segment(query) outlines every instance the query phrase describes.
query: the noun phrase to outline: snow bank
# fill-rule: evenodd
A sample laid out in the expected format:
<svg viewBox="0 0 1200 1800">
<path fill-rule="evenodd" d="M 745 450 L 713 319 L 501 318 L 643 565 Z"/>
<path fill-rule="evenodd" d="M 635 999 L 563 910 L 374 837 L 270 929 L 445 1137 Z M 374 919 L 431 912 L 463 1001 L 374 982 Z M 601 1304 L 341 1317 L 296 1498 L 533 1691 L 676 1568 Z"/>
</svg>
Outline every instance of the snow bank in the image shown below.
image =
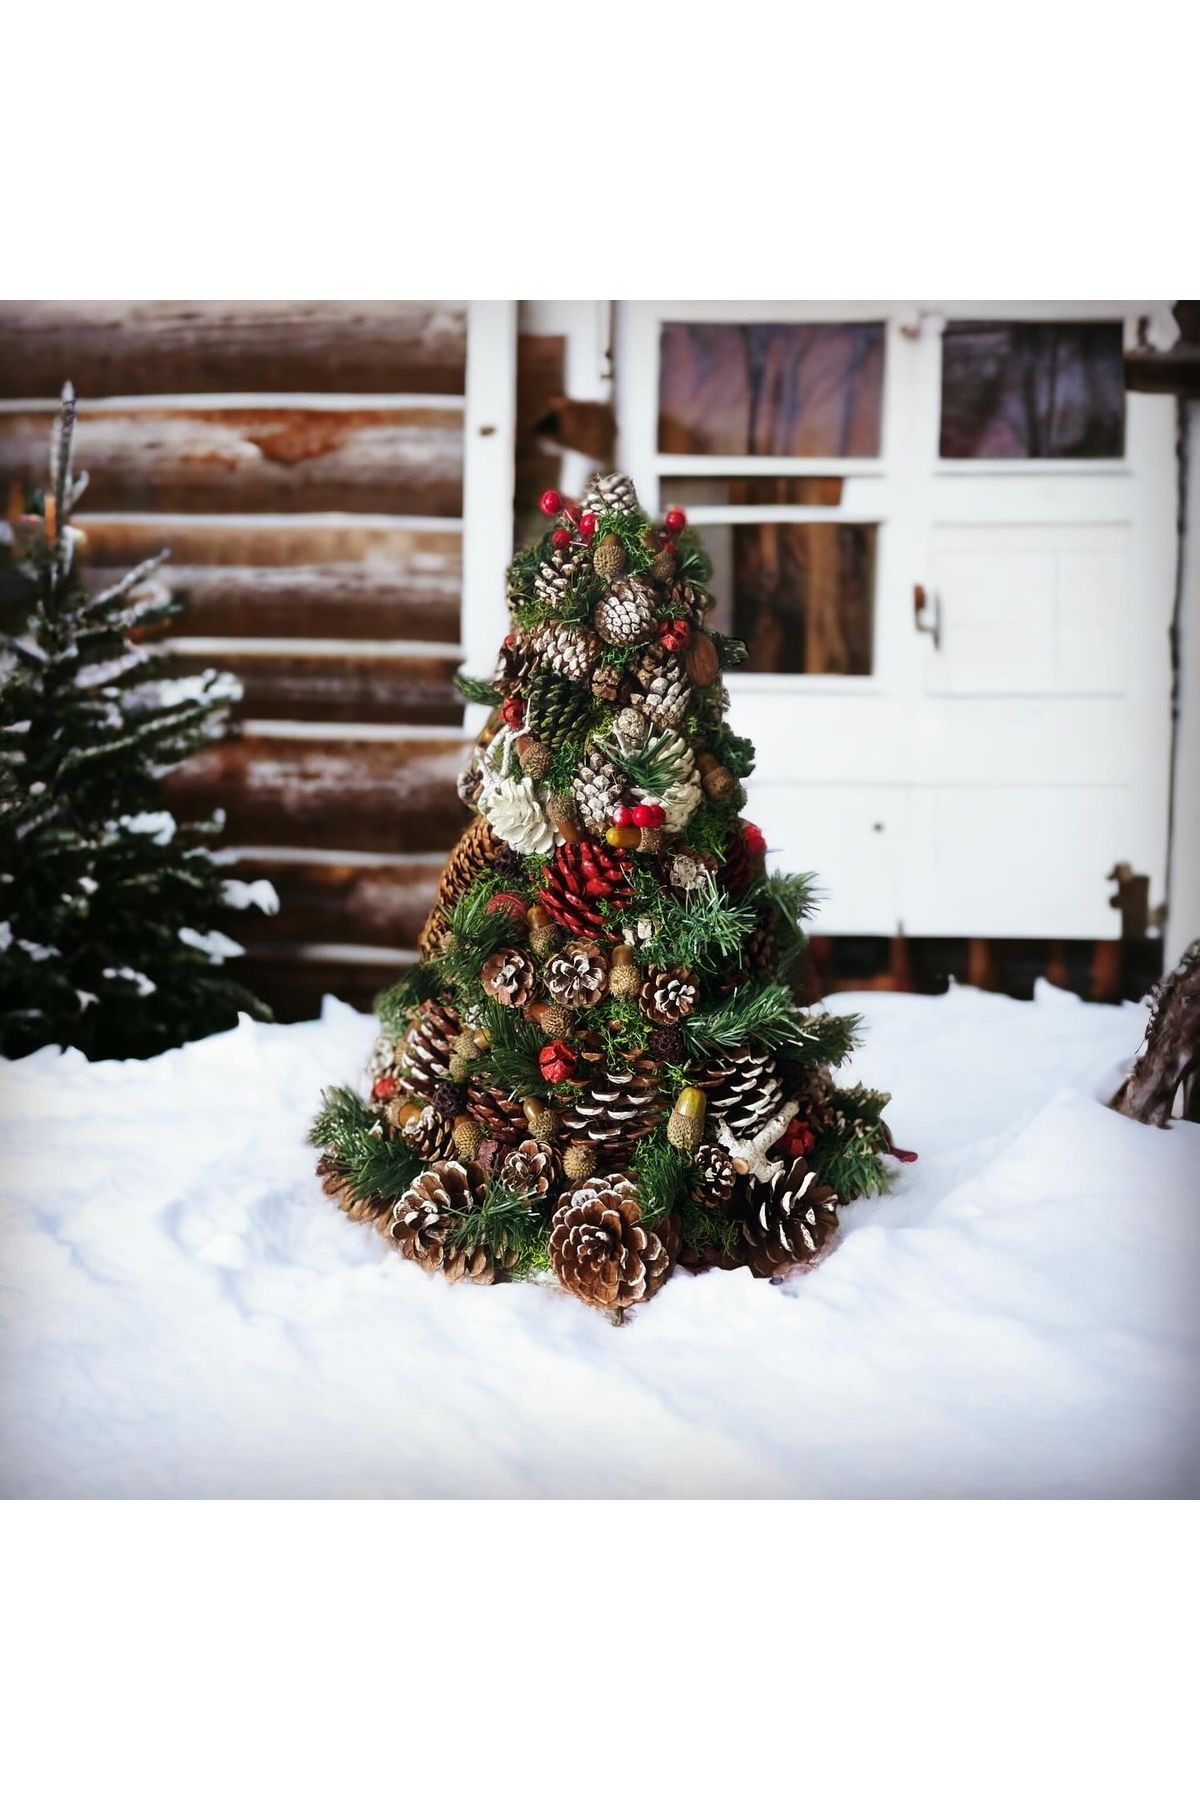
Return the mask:
<svg viewBox="0 0 1200 1800">
<path fill-rule="evenodd" d="M 962 989 L 943 997 L 839 996 L 836 1007 L 863 1009 L 871 1031 L 854 1073 L 893 1088 L 896 1137 L 922 1151 L 887 1200 L 859 1202 L 844 1214 L 841 1247 L 813 1272 L 777 1288 L 741 1274 L 679 1277 L 623 1331 L 549 1287 L 453 1288 L 406 1264 L 321 1196 L 304 1136 L 320 1087 L 357 1069 L 371 1046 L 372 1022 L 333 1001 L 319 1024 L 251 1025 L 142 1064 L 88 1065 L 78 1054 L 44 1051 L 3 1071 L 3 1492 L 28 1496 L 451 1496 L 1168 1495 L 1200 1490 L 1195 1284 L 1200 1216 L 1200 1127 L 1146 1130 L 1097 1103 L 1141 1038 L 1142 1010 L 1090 1007 L 1043 985 L 1032 1005 Z"/>
</svg>

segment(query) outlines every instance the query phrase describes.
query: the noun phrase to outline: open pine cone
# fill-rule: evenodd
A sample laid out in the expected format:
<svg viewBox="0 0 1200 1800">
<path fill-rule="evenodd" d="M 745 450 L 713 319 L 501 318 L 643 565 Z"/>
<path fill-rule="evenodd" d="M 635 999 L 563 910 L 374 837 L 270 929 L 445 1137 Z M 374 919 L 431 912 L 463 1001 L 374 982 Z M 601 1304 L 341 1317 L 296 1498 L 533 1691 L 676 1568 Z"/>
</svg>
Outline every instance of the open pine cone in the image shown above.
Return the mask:
<svg viewBox="0 0 1200 1800">
<path fill-rule="evenodd" d="M 549 959 L 544 970 L 544 984 L 553 1000 L 568 1008 L 582 1008 L 595 1004 L 604 992 L 608 977 L 608 964 L 604 954 L 593 945 L 585 942 L 568 944 Z"/>
<path fill-rule="evenodd" d="M 680 969 L 670 970 L 651 969 L 648 974 L 640 993 L 640 1004 L 643 1012 L 658 1025 L 673 1025 L 691 1013 L 698 999 L 698 990 L 690 971 Z"/>
<path fill-rule="evenodd" d="M 732 1156 L 723 1146 L 710 1142 L 702 1142 L 696 1151 L 692 1163 L 693 1194 L 698 1204 L 714 1210 L 726 1211 L 734 1194 L 736 1175 Z"/>
<path fill-rule="evenodd" d="M 417 1177 L 393 1208 L 390 1234 L 403 1255 L 430 1272 L 440 1272 L 453 1282 L 465 1278 L 482 1285 L 492 1284 L 499 1272 L 516 1262 L 515 1254 L 499 1259 L 482 1243 L 469 1248 L 452 1242 L 455 1227 L 483 1200 L 486 1184 L 484 1172 L 476 1162 L 440 1161 Z"/>
<path fill-rule="evenodd" d="M 536 627 L 529 640 L 532 649 L 545 665 L 581 685 L 587 684 L 600 652 L 600 640 L 596 632 L 583 627 L 550 621 Z"/>
<path fill-rule="evenodd" d="M 448 1079 L 452 1042 L 462 1029 L 458 1016 L 450 1006 L 431 1000 L 423 1003 L 405 1037 L 399 1060 L 401 1093 L 422 1099 L 429 1098 L 438 1082 Z"/>
<path fill-rule="evenodd" d="M 521 950 L 509 948 L 497 951 L 483 962 L 481 979 L 484 990 L 502 1006 L 523 1007 L 531 998 L 536 981 L 536 969 L 531 959 Z"/>
<path fill-rule="evenodd" d="M 385 1228 L 391 1209 L 391 1202 L 369 1194 L 358 1194 L 346 1173 L 340 1169 L 335 1158 L 326 1153 L 318 1161 L 316 1172 L 324 1191 L 349 1218 Z"/>
<path fill-rule="evenodd" d="M 639 511 L 639 503 L 634 485 L 630 477 L 620 472 L 593 475 L 589 481 L 582 498 L 582 508 L 595 514 L 610 512 L 633 514 Z"/>
<path fill-rule="evenodd" d="M 553 1191 L 560 1177 L 560 1160 L 553 1146 L 544 1145 L 531 1138 L 527 1138 L 504 1155 L 497 1168 L 498 1179 L 514 1193 L 522 1195 L 530 1207 L 540 1206 Z"/>
<path fill-rule="evenodd" d="M 714 1127 L 725 1124 L 736 1138 L 745 1139 L 752 1136 L 783 1104 L 783 1086 L 775 1058 L 770 1051 L 743 1045 L 727 1053 L 693 1074 L 693 1083 L 708 1092 L 708 1115 Z"/>
<path fill-rule="evenodd" d="M 609 824 L 614 810 L 621 801 L 626 788 L 625 778 L 608 759 L 596 750 L 591 750 L 576 773 L 571 790 L 581 822 L 586 829 L 598 837 L 602 835 Z"/>
<path fill-rule="evenodd" d="M 601 1159 L 606 1165 L 627 1161 L 634 1143 L 656 1127 L 667 1109 L 652 1062 L 644 1057 L 588 1074 L 562 1115 L 562 1129 L 569 1138 L 596 1146 L 602 1153 Z"/>
<path fill-rule="evenodd" d="M 593 619 L 596 630 L 605 642 L 614 645 L 633 645 L 645 642 L 654 635 L 657 598 L 653 585 L 640 576 L 629 576 L 614 583 L 596 604 Z"/>
<path fill-rule="evenodd" d="M 837 1229 L 836 1195 L 830 1186 L 820 1183 L 816 1173 L 800 1158 L 787 1165 L 780 1163 L 770 1183 L 748 1182 L 742 1204 L 741 1230 L 746 1247 L 746 1261 L 756 1278 L 769 1278 L 792 1266 L 812 1262 L 829 1243 Z"/>
<path fill-rule="evenodd" d="M 623 1176 L 594 1176 L 571 1191 L 553 1216 L 549 1245 L 550 1262 L 563 1286 L 587 1304 L 607 1310 L 629 1306 L 651 1298 L 665 1282 L 671 1268 L 672 1248 L 657 1231 L 642 1226 L 636 1185 Z"/>
<path fill-rule="evenodd" d="M 483 1129 L 486 1137 L 503 1144 L 516 1143 L 528 1136 L 528 1124 L 521 1101 L 512 1091 L 494 1084 L 481 1075 L 472 1075 L 469 1080 L 466 1111 Z"/>
<path fill-rule="evenodd" d="M 657 645 L 645 651 L 633 671 L 634 686 L 628 702 L 635 709 L 642 710 L 660 726 L 673 729 L 679 726 L 685 717 L 693 691 L 681 661 L 676 655 L 664 653 Z"/>
<path fill-rule="evenodd" d="M 585 838 L 578 843 L 561 845 L 555 852 L 546 870 L 538 901 L 551 918 L 575 936 L 593 939 L 605 935 L 607 928 L 602 914 L 597 909 L 595 901 L 604 900 L 621 909 L 630 903 L 633 896 L 626 872 L 629 860 L 626 854 Z"/>
<path fill-rule="evenodd" d="M 400 1127 L 400 1135 L 404 1143 L 416 1153 L 423 1164 L 429 1164 L 453 1154 L 453 1119 L 432 1104 L 426 1104 L 418 1116 Z M 396 1101 L 389 1108 L 389 1118 L 398 1109 Z"/>
</svg>

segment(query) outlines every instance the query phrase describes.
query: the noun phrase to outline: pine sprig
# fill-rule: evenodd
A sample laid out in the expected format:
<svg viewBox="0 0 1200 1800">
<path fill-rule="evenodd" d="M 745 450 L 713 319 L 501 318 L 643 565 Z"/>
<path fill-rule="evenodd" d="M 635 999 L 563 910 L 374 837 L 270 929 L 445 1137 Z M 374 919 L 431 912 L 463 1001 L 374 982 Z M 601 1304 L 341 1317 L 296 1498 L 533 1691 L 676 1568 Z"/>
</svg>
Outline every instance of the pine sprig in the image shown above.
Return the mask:
<svg viewBox="0 0 1200 1800">
<path fill-rule="evenodd" d="M 736 904 L 719 888 L 711 872 L 706 870 L 701 881 L 680 900 L 670 893 L 658 893 L 653 915 L 657 930 L 649 950 L 656 961 L 713 973 L 731 959 L 737 960 L 747 937 L 753 932 L 759 920 L 753 906 L 745 903 Z"/>
<path fill-rule="evenodd" d="M 428 961 L 415 963 L 401 974 L 397 980 L 376 999 L 375 1010 L 382 1028 L 396 1038 L 403 1034 L 420 1004 L 437 996 L 442 986 L 441 974 L 436 964 Z"/>
<path fill-rule="evenodd" d="M 469 676 L 460 672 L 454 675 L 452 684 L 456 691 L 466 702 L 485 705 L 493 709 L 501 705 L 502 697 L 492 684 Z"/>
<path fill-rule="evenodd" d="M 469 1251 L 485 1246 L 500 1264 L 515 1256 L 514 1275 L 526 1273 L 542 1262 L 539 1255 L 545 1235 L 545 1222 L 541 1212 L 530 1207 L 525 1196 L 515 1192 L 498 1179 L 489 1179 L 482 1200 L 456 1218 L 449 1233 L 449 1243 L 454 1248 Z"/>
<path fill-rule="evenodd" d="M 631 1160 L 630 1171 L 638 1187 L 639 1205 L 643 1222 L 650 1224 L 658 1222 L 675 1209 L 688 1181 L 689 1159 L 667 1141 L 664 1127 L 640 1140 Z"/>
<path fill-rule="evenodd" d="M 322 1093 L 322 1106 L 309 1134 L 309 1142 L 323 1151 L 358 1200 L 396 1201 L 421 1171 L 421 1160 L 402 1138 L 376 1135 L 378 1120 L 358 1095 L 346 1087 L 335 1087 Z"/>
</svg>

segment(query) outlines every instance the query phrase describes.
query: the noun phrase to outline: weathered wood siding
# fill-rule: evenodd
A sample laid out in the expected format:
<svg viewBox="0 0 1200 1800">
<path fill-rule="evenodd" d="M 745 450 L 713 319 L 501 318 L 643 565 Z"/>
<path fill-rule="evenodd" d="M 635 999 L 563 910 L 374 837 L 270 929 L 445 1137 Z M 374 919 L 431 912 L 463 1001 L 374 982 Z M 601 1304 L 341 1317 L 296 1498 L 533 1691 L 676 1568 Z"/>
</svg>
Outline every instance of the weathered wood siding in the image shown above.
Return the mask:
<svg viewBox="0 0 1200 1800">
<path fill-rule="evenodd" d="M 249 911 L 239 919 L 249 978 L 287 1019 L 312 1013 L 326 990 L 363 1006 L 412 954 L 444 859 L 465 821 L 453 784 L 464 753 L 461 706 L 450 684 L 459 658 L 466 307 L 439 303 L 18 303 L 0 304 L 0 492 L 43 482 L 52 401 L 68 378 L 78 392 L 77 464 L 91 480 L 76 522 L 85 531 L 88 578 L 97 586 L 165 546 L 172 554 L 160 576 L 186 604 L 168 645 L 182 671 L 214 665 L 235 673 L 244 687 L 233 738 L 193 759 L 168 782 L 173 805 L 189 815 L 225 810 L 224 855 L 234 876 L 273 880 L 283 905 L 274 919 Z"/>
</svg>

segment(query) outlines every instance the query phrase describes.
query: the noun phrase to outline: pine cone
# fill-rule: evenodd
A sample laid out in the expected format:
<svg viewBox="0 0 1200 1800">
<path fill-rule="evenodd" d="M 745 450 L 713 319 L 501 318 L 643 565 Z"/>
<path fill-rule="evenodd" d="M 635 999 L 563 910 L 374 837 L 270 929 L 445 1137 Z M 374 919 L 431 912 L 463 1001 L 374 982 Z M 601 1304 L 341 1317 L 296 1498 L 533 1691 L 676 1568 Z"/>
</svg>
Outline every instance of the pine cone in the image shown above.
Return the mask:
<svg viewBox="0 0 1200 1800">
<path fill-rule="evenodd" d="M 530 685 L 526 707 L 525 722 L 528 731 L 551 750 L 558 748 L 572 732 L 580 726 L 590 710 L 586 692 L 554 669 L 543 667 L 534 676 Z"/>
<path fill-rule="evenodd" d="M 501 1005 L 520 1007 L 525 1005 L 532 996 L 536 980 L 536 970 L 532 960 L 522 951 L 510 948 L 500 950 L 488 957 L 482 966 L 481 979 L 485 991 Z"/>
<path fill-rule="evenodd" d="M 695 1152 L 692 1167 L 694 1197 L 701 1206 L 722 1211 L 726 1210 L 734 1192 L 736 1177 L 732 1156 L 723 1146 L 705 1141 Z"/>
<path fill-rule="evenodd" d="M 348 1176 L 340 1170 L 333 1156 L 325 1153 L 318 1162 L 316 1172 L 325 1192 L 347 1216 L 359 1222 L 385 1227 L 391 1211 L 391 1201 L 372 1195 L 361 1195 L 356 1192 Z"/>
<path fill-rule="evenodd" d="M 634 686 L 629 699 L 630 706 L 643 710 L 659 725 L 673 730 L 681 724 L 687 712 L 693 690 L 680 658 L 657 647 L 644 653 L 633 670 Z"/>
<path fill-rule="evenodd" d="M 790 1097 L 797 1099 L 799 1108 L 797 1116 L 804 1120 L 817 1137 L 834 1128 L 837 1123 L 836 1086 L 832 1076 L 827 1069 L 814 1068 L 806 1071 L 803 1081 Z"/>
<path fill-rule="evenodd" d="M 552 918 L 575 936 L 593 939 L 606 935 L 608 928 L 595 903 L 602 900 L 619 909 L 628 906 L 634 897 L 626 873 L 629 861 L 625 852 L 613 850 L 594 841 L 584 840 L 578 843 L 559 846 L 547 868 L 537 901 Z"/>
<path fill-rule="evenodd" d="M 457 900 L 471 887 L 481 874 L 493 867 L 504 846 L 485 817 L 477 816 L 465 828 L 442 870 L 434 903 L 418 939 L 418 949 L 423 959 L 436 954 L 442 949 L 449 934 L 449 917 Z"/>
<path fill-rule="evenodd" d="M 671 584 L 668 590 L 667 601 L 672 618 L 684 618 L 695 628 L 700 626 L 712 603 L 709 595 L 702 589 L 685 580 L 677 580 Z"/>
<path fill-rule="evenodd" d="M 572 783 L 572 792 L 583 827 L 600 837 L 610 824 L 613 811 L 620 803 L 626 787 L 625 778 L 605 756 L 594 750 L 588 753 L 585 763 L 579 769 Z"/>
<path fill-rule="evenodd" d="M 531 645 L 542 663 L 580 685 L 587 685 L 599 655 L 600 641 L 595 631 L 578 626 L 547 621 L 536 627 L 530 638 Z"/>
<path fill-rule="evenodd" d="M 512 641 L 505 640 L 501 645 L 492 682 L 493 687 L 504 696 L 513 692 L 525 682 L 535 666 L 535 657 L 528 643 L 515 634 L 511 634 Z"/>
<path fill-rule="evenodd" d="M 682 832 L 702 799 L 701 780 L 692 748 L 676 729 L 665 727 L 647 730 L 648 713 L 629 708 L 629 716 L 642 722 L 643 740 L 638 758 L 638 770 L 644 785 L 635 785 L 632 790 L 635 800 L 654 800 L 664 808 L 664 828 L 670 832 Z M 628 737 L 628 727 L 622 725 L 624 712 L 614 728 L 614 734 L 622 739 Z"/>
<path fill-rule="evenodd" d="M 626 1307 L 651 1298 L 669 1277 L 672 1251 L 659 1233 L 642 1226 L 636 1186 L 624 1177 L 595 1176 L 577 1186 L 560 1205 L 552 1220 L 549 1244 L 550 1261 L 562 1285 L 585 1303 L 606 1310 Z"/>
<path fill-rule="evenodd" d="M 560 1158 L 553 1147 L 540 1144 L 532 1138 L 527 1138 L 505 1154 L 496 1171 L 497 1177 L 504 1186 L 525 1198 L 531 1208 L 539 1206 L 550 1196 L 560 1177 Z"/>
<path fill-rule="evenodd" d="M 761 853 L 753 852 L 747 844 L 741 821 L 737 821 L 724 847 L 720 879 L 727 892 L 735 896 L 742 894 L 763 871 L 763 859 Z"/>
<path fill-rule="evenodd" d="M 555 551 L 549 561 L 541 564 L 534 581 L 534 593 L 546 605 L 558 611 L 568 598 L 573 586 L 585 573 L 585 566 L 582 560 L 560 551 Z"/>
<path fill-rule="evenodd" d="M 608 966 L 606 957 L 589 943 L 570 943 L 549 959 L 542 974 L 546 988 L 554 1000 L 567 1007 L 576 1008 L 591 1006 L 599 1000 L 607 986 Z"/>
<path fill-rule="evenodd" d="M 636 514 L 641 510 L 633 483 L 627 475 L 619 472 L 593 475 L 586 488 L 582 500 L 583 510 L 599 514 L 606 512 L 618 512 L 626 514 Z"/>
<path fill-rule="evenodd" d="M 694 1084 L 708 1091 L 708 1114 L 714 1130 L 724 1123 L 738 1140 L 750 1137 L 778 1110 L 783 1101 L 782 1083 L 774 1056 L 768 1051 L 744 1045 L 724 1055 L 693 1076 Z"/>
<path fill-rule="evenodd" d="M 614 645 L 633 645 L 644 643 L 654 636 L 657 600 L 653 585 L 640 576 L 630 576 L 613 583 L 594 608 L 593 621 L 596 630 L 605 642 Z"/>
<path fill-rule="evenodd" d="M 454 1119 L 463 1109 L 466 1099 L 465 1088 L 453 1079 L 436 1082 L 429 1098 L 435 1111 L 444 1119 L 452 1123 Z"/>
<path fill-rule="evenodd" d="M 604 1161 L 610 1166 L 628 1161 L 634 1143 L 658 1126 L 667 1108 L 651 1061 L 642 1057 L 627 1063 L 612 1064 L 606 1069 L 589 1075 L 562 1115 L 562 1129 L 569 1138 L 605 1147 Z"/>
<path fill-rule="evenodd" d="M 494 871 L 507 881 L 517 881 L 524 873 L 524 858 L 509 845 L 501 843 L 493 864 Z"/>
<path fill-rule="evenodd" d="M 417 1117 L 401 1127 L 400 1137 L 419 1157 L 422 1163 L 426 1165 L 453 1155 L 453 1115 L 448 1116 L 431 1104 L 426 1104 Z"/>
<path fill-rule="evenodd" d="M 650 969 L 641 989 L 640 1004 L 644 1013 L 658 1024 L 671 1025 L 690 1014 L 699 998 L 698 989 L 688 970 L 660 970 Z"/>
<path fill-rule="evenodd" d="M 591 692 L 595 698 L 608 705 L 616 705 L 624 690 L 626 679 L 624 670 L 615 664 L 602 664 L 594 671 L 591 682 Z"/>
<path fill-rule="evenodd" d="M 512 1266 L 516 1259 L 515 1253 L 498 1260 L 484 1244 L 468 1249 L 449 1242 L 454 1228 L 482 1202 L 486 1189 L 486 1175 L 476 1162 L 440 1161 L 417 1177 L 393 1208 L 390 1234 L 404 1256 L 430 1272 L 440 1272 L 454 1282 L 464 1277 L 480 1284 L 492 1284 L 499 1269 Z"/>
<path fill-rule="evenodd" d="M 756 1181 L 748 1183 L 742 1207 L 741 1230 L 747 1249 L 746 1260 L 756 1278 L 769 1278 L 794 1265 L 813 1262 L 837 1230 L 836 1195 L 801 1158 L 786 1166 L 780 1163 L 770 1183 Z"/>
<path fill-rule="evenodd" d="M 715 1241 L 707 1240 L 700 1243 L 686 1244 L 681 1247 L 677 1260 L 678 1266 L 692 1274 L 702 1274 L 714 1268 L 731 1272 L 745 1265 L 740 1255 L 730 1253 Z"/>
<path fill-rule="evenodd" d="M 461 1030 L 461 1022 L 451 1007 L 437 1001 L 425 1001 L 405 1036 L 400 1057 L 400 1092 L 424 1100 L 431 1099 L 436 1084 L 448 1079 L 453 1042 Z"/>
<path fill-rule="evenodd" d="M 528 1123 L 521 1100 L 510 1091 L 494 1084 L 481 1074 L 469 1079 L 466 1111 L 480 1124 L 488 1137 L 503 1145 L 521 1141 L 529 1135 Z"/>
</svg>

